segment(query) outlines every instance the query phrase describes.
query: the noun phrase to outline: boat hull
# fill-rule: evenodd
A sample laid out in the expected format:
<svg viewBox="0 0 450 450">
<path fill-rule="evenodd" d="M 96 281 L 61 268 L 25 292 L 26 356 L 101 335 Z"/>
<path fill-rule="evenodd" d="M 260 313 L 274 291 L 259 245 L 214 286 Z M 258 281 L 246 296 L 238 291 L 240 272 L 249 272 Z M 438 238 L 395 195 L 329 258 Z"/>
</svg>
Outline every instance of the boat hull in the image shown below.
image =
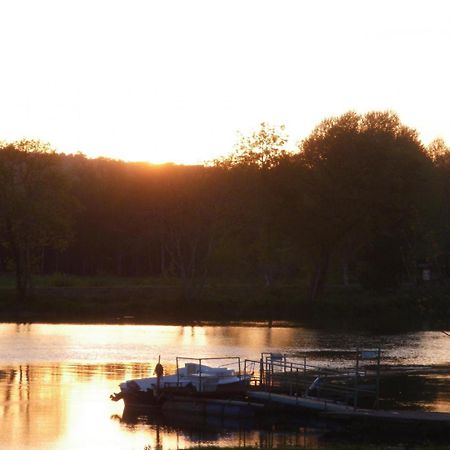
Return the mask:
<svg viewBox="0 0 450 450">
<path fill-rule="evenodd" d="M 148 407 L 154 409 L 161 408 L 166 402 L 177 398 L 177 401 L 190 401 L 215 399 L 220 400 L 241 401 L 245 400 L 246 392 L 248 387 L 248 383 L 244 381 L 238 381 L 240 382 L 218 385 L 215 391 L 197 392 L 192 386 L 176 387 L 167 387 L 161 388 L 157 394 L 152 390 L 140 390 L 128 389 L 122 391 L 111 398 L 115 401 L 122 399 L 127 407 Z"/>
</svg>

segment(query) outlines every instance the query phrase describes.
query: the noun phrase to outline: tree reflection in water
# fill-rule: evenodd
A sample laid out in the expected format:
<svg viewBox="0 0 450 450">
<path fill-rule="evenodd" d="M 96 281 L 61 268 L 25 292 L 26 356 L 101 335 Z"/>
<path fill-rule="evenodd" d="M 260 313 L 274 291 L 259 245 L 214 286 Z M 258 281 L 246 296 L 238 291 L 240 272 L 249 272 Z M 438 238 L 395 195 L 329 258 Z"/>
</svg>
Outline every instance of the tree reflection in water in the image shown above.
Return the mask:
<svg viewBox="0 0 450 450">
<path fill-rule="evenodd" d="M 144 425 L 153 431 L 156 446 L 163 446 L 162 439 L 169 434 L 176 437 L 176 442 L 181 446 L 216 445 L 268 448 L 281 447 L 316 448 L 328 435 L 332 435 L 337 429 L 324 421 L 318 419 L 302 417 L 294 417 L 286 415 L 277 415 L 256 419 L 242 419 L 181 413 L 166 415 L 160 413 L 146 414 L 145 411 L 125 407 L 122 415 L 113 416 L 125 427 Z"/>
</svg>

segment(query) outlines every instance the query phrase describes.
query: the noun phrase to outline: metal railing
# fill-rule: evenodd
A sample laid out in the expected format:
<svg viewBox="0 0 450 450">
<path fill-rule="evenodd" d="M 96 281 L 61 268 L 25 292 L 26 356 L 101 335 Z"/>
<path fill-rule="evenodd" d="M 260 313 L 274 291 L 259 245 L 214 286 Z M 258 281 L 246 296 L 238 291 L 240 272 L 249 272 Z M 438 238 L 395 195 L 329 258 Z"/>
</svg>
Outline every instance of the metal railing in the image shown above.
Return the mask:
<svg viewBox="0 0 450 450">
<path fill-rule="evenodd" d="M 290 395 L 302 396 L 309 395 L 319 398 L 335 397 L 347 403 L 351 403 L 356 408 L 361 397 L 363 396 L 373 400 L 373 406 L 377 408 L 379 396 L 380 349 L 372 350 L 361 350 L 357 349 L 355 366 L 348 367 L 339 367 L 331 368 L 309 363 L 305 354 L 301 361 L 288 359 L 284 354 L 262 353 L 259 361 L 246 359 L 243 364 L 243 376 L 251 376 L 249 384 L 255 388 L 270 391 L 276 391 Z M 376 364 L 373 373 L 373 385 L 368 384 L 369 377 L 367 367 L 361 367 L 360 360 L 375 360 Z"/>
</svg>

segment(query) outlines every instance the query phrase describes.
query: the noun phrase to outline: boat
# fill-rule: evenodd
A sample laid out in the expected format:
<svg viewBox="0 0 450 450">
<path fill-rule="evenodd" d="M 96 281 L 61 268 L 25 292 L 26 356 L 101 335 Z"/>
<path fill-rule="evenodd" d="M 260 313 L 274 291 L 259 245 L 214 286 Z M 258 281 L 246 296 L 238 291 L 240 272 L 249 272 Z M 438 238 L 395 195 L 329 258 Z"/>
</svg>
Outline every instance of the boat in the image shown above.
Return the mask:
<svg viewBox="0 0 450 450">
<path fill-rule="evenodd" d="M 186 359 L 191 360 L 195 358 L 177 358 L 175 374 L 163 375 L 163 368 L 159 362 L 155 368 L 156 376 L 146 378 L 126 380 L 120 384 L 120 392 L 110 396 L 111 400 L 116 401 L 123 399 L 126 406 L 133 406 L 153 408 L 160 408 L 169 401 L 186 401 L 212 399 L 234 401 L 244 400 L 245 395 L 251 376 L 247 374 L 241 374 L 239 370 L 228 367 L 216 367 L 204 364 L 202 359 L 194 359 L 198 362 L 186 362 L 183 367 L 179 367 L 179 360 Z M 240 365 L 239 358 L 208 358 L 208 360 L 225 360 L 234 359 L 239 368 Z"/>
</svg>

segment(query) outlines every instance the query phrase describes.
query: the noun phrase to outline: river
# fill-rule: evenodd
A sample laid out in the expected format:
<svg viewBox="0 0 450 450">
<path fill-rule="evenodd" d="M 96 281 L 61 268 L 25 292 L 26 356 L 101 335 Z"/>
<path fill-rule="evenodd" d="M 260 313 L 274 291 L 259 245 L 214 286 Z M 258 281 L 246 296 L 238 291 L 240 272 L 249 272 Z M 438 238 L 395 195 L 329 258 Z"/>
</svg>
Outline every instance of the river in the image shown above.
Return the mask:
<svg viewBox="0 0 450 450">
<path fill-rule="evenodd" d="M 154 417 L 129 417 L 124 414 L 122 402 L 111 402 L 108 395 L 118 391 L 118 384 L 125 379 L 151 376 L 159 354 L 166 370 L 173 370 L 176 356 L 209 357 L 236 356 L 257 360 L 261 352 L 284 353 L 289 358 L 302 358 L 306 354 L 309 361 L 319 365 L 353 365 L 355 348 L 382 348 L 382 364 L 409 366 L 427 365 L 434 369 L 450 365 L 450 337 L 441 332 L 416 332 L 404 334 L 375 335 L 367 333 L 340 333 L 286 326 L 264 326 L 256 323 L 243 326 L 90 325 L 58 324 L 0 324 L 0 449 L 5 450 L 82 450 L 93 449 L 124 450 L 173 449 L 206 445 L 276 447 L 280 446 L 325 447 L 330 446 L 329 430 L 301 423 L 289 424 L 280 419 L 280 423 L 266 425 L 190 417 L 180 421 L 163 421 Z M 399 388 L 401 407 L 426 409 L 436 411 L 450 411 L 450 379 L 448 371 L 414 377 L 413 389 Z"/>
</svg>

